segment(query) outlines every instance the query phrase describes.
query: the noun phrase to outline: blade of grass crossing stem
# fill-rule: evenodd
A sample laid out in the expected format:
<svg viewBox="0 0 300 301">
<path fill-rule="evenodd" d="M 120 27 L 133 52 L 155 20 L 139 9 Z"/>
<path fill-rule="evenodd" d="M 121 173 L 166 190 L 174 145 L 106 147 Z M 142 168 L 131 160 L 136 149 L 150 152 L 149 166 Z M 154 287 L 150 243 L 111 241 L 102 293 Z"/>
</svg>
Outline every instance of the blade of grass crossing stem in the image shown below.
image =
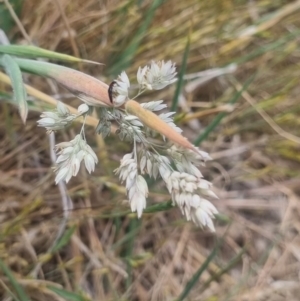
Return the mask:
<svg viewBox="0 0 300 301">
<path fill-rule="evenodd" d="M 47 286 L 48 289 L 53 292 L 57 295 L 65 299 L 65 300 L 74 301 L 92 301 L 91 299 L 84 297 L 76 293 L 70 292 L 61 288 L 59 288 L 55 286 Z"/>
<path fill-rule="evenodd" d="M 127 68 L 131 62 L 135 55 L 140 44 L 142 40 L 146 34 L 149 26 L 154 17 L 155 13 L 157 9 L 166 0 L 156 0 L 152 1 L 151 7 L 146 11 L 145 12 L 142 19 L 144 19 L 144 20 L 129 44 L 121 54 L 118 54 L 119 59 L 113 64 L 112 62 L 111 64 L 112 68 L 111 66 L 110 72 L 112 75 L 116 75 Z M 112 60 L 113 61 L 116 57 L 114 56 Z"/>
<path fill-rule="evenodd" d="M 73 56 L 60 53 L 48 50 L 38 47 L 34 46 L 18 45 L 0 45 L 0 53 L 7 54 L 24 57 L 29 58 L 45 58 L 49 59 L 62 61 L 74 63 L 83 62 L 97 64 L 99 65 L 100 63 L 88 60 L 81 59 Z"/>
<path fill-rule="evenodd" d="M 132 210 L 124 210 L 126 211 L 111 212 L 113 213 L 105 214 L 99 214 L 98 217 L 105 218 L 115 218 L 114 224 L 116 227 L 117 234 L 120 229 L 122 229 L 120 221 L 120 217 L 121 217 L 134 214 L 130 211 Z M 152 213 L 164 211 L 174 208 L 171 201 L 166 201 L 168 202 L 164 202 L 153 205 L 146 208 L 143 212 L 144 213 Z"/>
<path fill-rule="evenodd" d="M 3 65 L 6 72 L 10 78 L 13 89 L 14 97 L 15 101 L 18 103 L 19 111 L 21 118 L 24 124 L 26 121 L 28 112 L 27 99 L 27 95 L 25 87 L 23 83 L 23 80 L 21 71 L 18 65 L 10 55 L 5 54 L 1 59 Z"/>
<path fill-rule="evenodd" d="M 12 286 L 15 290 L 19 298 L 18 300 L 23 301 L 30 301 L 29 297 L 27 295 L 20 284 L 18 282 L 11 271 L 0 258 L 0 268 L 7 277 L 9 280 Z"/>
<path fill-rule="evenodd" d="M 173 100 L 172 99 L 171 111 L 177 111 L 179 96 L 181 92 L 183 85 L 184 81 L 184 77 L 187 65 L 187 61 L 190 49 L 190 35 L 188 35 L 188 37 L 185 49 L 183 56 L 181 67 L 180 71 L 178 75 L 178 79 L 176 88 Z"/>
<path fill-rule="evenodd" d="M 175 207 L 172 205 L 172 201 L 166 201 L 168 202 L 164 202 L 152 205 L 148 207 L 144 210 L 144 213 L 152 213 L 164 211 L 169 210 Z"/>
<path fill-rule="evenodd" d="M 217 244 L 213 250 L 202 265 L 192 277 L 185 287 L 183 291 L 179 297 L 176 301 L 183 301 L 189 294 L 192 289 L 197 283 L 199 279 L 202 274 L 207 268 L 209 264 L 217 254 L 219 250 L 223 243 L 223 239 L 221 239 Z"/>
<path fill-rule="evenodd" d="M 217 127 L 222 120 L 227 114 L 226 112 L 222 112 L 218 114 L 213 120 L 206 128 L 203 133 L 200 134 L 194 142 L 195 145 L 197 146 L 208 137 L 211 132 Z M 256 73 L 250 77 L 245 83 L 241 89 L 241 90 L 236 93 L 230 101 L 229 104 L 235 104 L 240 97 L 243 92 L 248 89 L 249 86 L 254 79 L 256 75 Z"/>
</svg>

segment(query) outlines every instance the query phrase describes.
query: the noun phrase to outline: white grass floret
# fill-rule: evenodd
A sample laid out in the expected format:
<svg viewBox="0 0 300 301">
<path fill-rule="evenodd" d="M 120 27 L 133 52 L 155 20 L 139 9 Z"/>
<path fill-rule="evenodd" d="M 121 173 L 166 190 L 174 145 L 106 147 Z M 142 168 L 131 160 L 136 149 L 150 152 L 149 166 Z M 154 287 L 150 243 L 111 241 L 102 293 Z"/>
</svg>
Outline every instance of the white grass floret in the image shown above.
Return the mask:
<svg viewBox="0 0 300 301">
<path fill-rule="evenodd" d="M 77 118 L 79 115 L 71 114 L 69 110 L 63 103 L 58 101 L 57 104 L 56 110 L 51 112 L 43 112 L 41 115 L 41 119 L 37 121 L 38 125 L 38 126 L 46 128 L 48 133 L 62 129 L 71 124 L 73 120 Z"/>
<path fill-rule="evenodd" d="M 138 174 L 138 169 L 136 161 L 133 157 L 132 153 L 125 155 L 121 161 L 119 168 L 115 170 L 116 174 L 119 174 L 119 177 L 122 182 L 126 181 L 126 187 L 129 201 L 132 212 L 137 212 L 138 219 L 140 218 L 144 209 L 146 208 L 146 199 L 148 195 L 148 188 L 147 183 L 143 177 Z"/>
<path fill-rule="evenodd" d="M 81 104 L 78 108 L 78 110 L 77 108 L 79 114 L 84 114 L 88 112 L 89 111 L 89 107 L 88 105 L 84 103 L 85 104 Z"/>
<path fill-rule="evenodd" d="M 201 227 L 208 227 L 212 231 L 214 231 L 214 226 L 212 220 L 218 212 L 212 203 L 200 196 L 201 194 L 213 196 L 215 194 L 210 190 L 212 185 L 211 183 L 201 178 L 186 172 L 173 171 L 166 165 L 159 167 L 160 173 L 166 184 L 168 190 L 172 197 L 173 205 L 177 205 L 181 209 L 182 214 L 186 216 L 187 220 L 192 220 L 197 225 Z"/>
<path fill-rule="evenodd" d="M 167 105 L 163 103 L 163 100 L 159 100 L 157 101 L 151 101 L 147 103 L 141 103 L 141 105 L 143 108 L 154 112 L 155 111 L 159 111 L 167 107 Z"/>
<path fill-rule="evenodd" d="M 95 164 L 99 162 L 96 155 L 90 146 L 89 146 L 79 133 L 72 141 L 60 143 L 56 145 L 56 150 L 59 156 L 57 157 L 55 170 L 56 174 L 55 180 L 56 184 L 62 180 L 68 183 L 72 176 L 76 176 L 79 172 L 81 161 L 84 160 L 85 167 L 90 174 L 95 168 Z"/>
<path fill-rule="evenodd" d="M 130 82 L 128 77 L 125 71 L 123 71 L 119 76 L 117 80 L 115 80 L 115 84 L 113 87 L 113 92 L 114 96 L 113 98 L 113 102 L 116 107 L 123 105 L 124 103 L 128 98 L 128 91 L 130 87 Z"/>
<path fill-rule="evenodd" d="M 141 89 L 156 90 L 160 90 L 173 83 L 177 80 L 175 77 L 177 73 L 176 70 L 175 64 L 170 61 L 165 62 L 161 61 L 156 62 L 152 61 L 150 67 L 146 66 L 143 68 L 140 67 L 137 74 L 137 80 L 139 84 Z"/>
</svg>

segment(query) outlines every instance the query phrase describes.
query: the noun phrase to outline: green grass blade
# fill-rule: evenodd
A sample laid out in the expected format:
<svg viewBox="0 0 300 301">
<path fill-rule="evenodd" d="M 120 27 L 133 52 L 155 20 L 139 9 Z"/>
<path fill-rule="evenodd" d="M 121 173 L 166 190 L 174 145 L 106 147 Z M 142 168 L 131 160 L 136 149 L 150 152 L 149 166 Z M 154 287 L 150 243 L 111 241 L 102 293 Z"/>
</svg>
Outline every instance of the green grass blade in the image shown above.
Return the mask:
<svg viewBox="0 0 300 301">
<path fill-rule="evenodd" d="M 204 284 L 201 288 L 201 291 L 203 291 L 210 286 L 211 282 L 216 281 L 218 281 L 221 277 L 223 275 L 231 270 L 235 265 L 239 263 L 242 257 L 245 253 L 248 250 L 245 248 L 243 248 L 237 255 L 232 258 L 226 266 L 209 278 Z"/>
<path fill-rule="evenodd" d="M 190 49 L 190 36 L 189 34 L 187 41 L 185 49 L 183 56 L 181 67 L 180 71 L 178 75 L 178 79 L 176 88 L 173 100 L 172 99 L 171 111 L 177 111 L 179 96 L 181 92 L 183 86 L 184 80 L 184 76 L 186 71 L 187 63 L 188 58 Z"/>
<path fill-rule="evenodd" d="M 174 206 L 172 205 L 172 201 L 168 201 L 166 202 L 158 203 L 147 207 L 144 211 L 144 213 L 152 213 L 164 211 L 172 209 Z"/>
<path fill-rule="evenodd" d="M 192 277 L 185 287 L 184 289 L 177 300 L 175 301 L 183 301 L 188 295 L 192 289 L 197 283 L 199 279 L 202 274 L 207 268 L 209 264 L 217 254 L 219 250 L 223 243 L 223 239 L 219 241 L 219 242 L 212 251 L 205 261 L 196 272 Z"/>
<path fill-rule="evenodd" d="M 290 40 L 294 40 L 295 39 L 299 36 L 300 32 L 300 30 L 296 30 L 284 36 L 274 42 L 264 46 L 260 47 L 257 48 L 248 54 L 239 58 L 230 61 L 230 63 L 242 64 L 252 60 L 268 52 L 275 50 L 281 46 L 283 46 L 287 44 Z"/>
<path fill-rule="evenodd" d="M 13 100 L 12 95 L 3 91 L 0 90 L 0 102 L 3 101 L 3 102 L 7 102 L 14 103 Z"/>
<path fill-rule="evenodd" d="M 26 121 L 28 112 L 27 99 L 27 95 L 25 87 L 24 87 L 22 75 L 21 71 L 18 65 L 10 55 L 5 54 L 1 59 L 3 65 L 6 72 L 10 78 L 13 89 L 14 94 L 14 98 L 15 100 L 18 104 L 20 115 L 23 122 L 24 124 Z"/>
<path fill-rule="evenodd" d="M 222 120 L 227 114 L 226 112 L 222 112 L 218 114 L 213 120 L 206 128 L 203 133 L 200 134 L 194 142 L 195 145 L 198 145 L 207 138 L 212 131 L 217 127 Z M 247 80 L 243 86 L 240 91 L 237 92 L 234 96 L 229 102 L 229 104 L 235 104 L 240 97 L 243 92 L 243 91 L 247 90 L 249 86 L 254 79 L 256 74 L 254 74 Z"/>
<path fill-rule="evenodd" d="M 66 231 L 65 232 L 63 235 L 57 242 L 53 247 L 51 250 L 51 253 L 55 253 L 56 252 L 62 248 L 69 243 L 70 240 L 72 236 L 76 229 L 76 226 L 74 225 Z"/>
<path fill-rule="evenodd" d="M 132 266 L 129 261 L 130 258 L 131 260 L 133 253 L 134 243 L 136 236 L 139 231 L 141 223 L 140 220 L 136 219 L 131 219 L 129 227 L 129 233 L 127 234 L 131 234 L 127 243 L 126 254 L 126 258 L 128 259 L 127 266 L 127 270 L 128 276 L 126 280 L 126 288 L 128 289 L 132 283 Z"/>
<path fill-rule="evenodd" d="M 159 6 L 162 5 L 165 0 L 153 0 L 151 6 L 144 14 L 143 18 L 144 20 L 129 44 L 124 50 L 121 54 L 118 54 L 118 60 L 115 56 L 111 58 L 110 62 L 117 61 L 114 63 L 109 64 L 112 66 L 110 70 L 110 74 L 115 75 L 119 74 L 121 71 L 126 69 L 130 64 L 136 54 L 138 48 L 143 39 L 147 32 L 149 26 L 154 17 L 156 11 Z"/>
<path fill-rule="evenodd" d="M 18 300 L 23 301 L 30 301 L 30 299 L 25 292 L 22 287 L 18 282 L 11 271 L 0 258 L 0 270 L 6 275 L 10 282 L 12 286 L 15 290 L 19 298 Z"/>
<path fill-rule="evenodd" d="M 92 301 L 92 300 L 82 296 L 76 293 L 65 290 L 66 289 L 59 288 L 55 286 L 47 286 L 47 288 L 59 296 L 65 299 L 65 300 L 74 301 Z"/>
<path fill-rule="evenodd" d="M 57 60 L 62 61 L 74 63 L 79 62 L 84 62 L 88 63 L 101 64 L 99 63 L 87 60 L 84 60 L 73 56 L 60 53 L 48 50 L 34 46 L 28 45 L 0 45 L 0 53 L 4 54 L 8 54 L 18 56 L 29 58 L 45 58 L 53 60 Z"/>
<path fill-rule="evenodd" d="M 15 23 L 4 2 L 2 1 L 0 1 L 0 27 L 4 32 L 9 33 L 9 32 L 15 25 Z M 9 0 L 9 1 L 15 12 L 19 17 L 20 14 L 22 9 L 23 1 L 24 0 Z"/>
<path fill-rule="evenodd" d="M 124 235 L 115 243 L 109 248 L 112 250 L 114 250 L 123 245 L 129 242 L 132 238 L 132 237 L 136 236 L 139 231 L 139 227 L 135 227 L 137 228 L 133 229 L 128 233 L 127 233 Z"/>
<path fill-rule="evenodd" d="M 172 209 L 175 206 L 173 206 L 171 201 L 167 201 L 167 202 L 158 203 L 150 206 L 146 208 L 143 212 L 146 213 L 152 213 L 164 211 Z M 129 210 L 124 210 L 126 211 L 121 211 L 109 213 L 106 214 L 106 213 L 99 214 L 98 217 L 105 218 L 112 218 L 125 216 L 134 214 Z"/>
</svg>

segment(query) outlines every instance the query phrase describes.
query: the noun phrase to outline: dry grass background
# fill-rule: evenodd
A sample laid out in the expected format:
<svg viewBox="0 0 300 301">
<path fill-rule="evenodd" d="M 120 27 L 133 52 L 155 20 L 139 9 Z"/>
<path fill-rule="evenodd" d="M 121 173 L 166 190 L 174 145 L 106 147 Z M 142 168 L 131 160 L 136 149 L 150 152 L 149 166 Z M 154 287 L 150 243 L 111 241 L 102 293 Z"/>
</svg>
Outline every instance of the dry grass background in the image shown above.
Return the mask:
<svg viewBox="0 0 300 301">
<path fill-rule="evenodd" d="M 25 0 L 20 19 L 28 35 L 27 40 L 16 25 L 8 35 L 13 43 L 33 43 L 41 47 L 105 63 L 105 67 L 74 66 L 109 83 L 123 67 L 133 79 L 138 66 L 147 64 L 152 59 L 172 59 L 180 66 L 189 35 L 190 45 L 186 75 L 235 63 L 236 71 L 211 78 L 198 76 L 195 81 L 186 80 L 179 104 L 178 121 L 191 141 L 196 139 L 220 112 L 227 112 L 221 123 L 201 144 L 201 148 L 209 152 L 214 159 L 203 171 L 204 175 L 213 182 L 220 199 L 214 202 L 221 214 L 216 221 L 216 234 L 201 230 L 184 221 L 177 208 L 168 208 L 169 197 L 158 185 L 152 186 L 148 205 L 165 204 L 165 210 L 145 213 L 140 221 L 128 211 L 124 191 L 112 172 L 129 146 L 111 136 L 103 143 L 91 127 L 87 133 L 101 159 L 94 174 L 88 176 L 84 171 L 68 185 L 67 190 L 55 185 L 50 156 L 50 141 L 44 130 L 35 126 L 40 112 L 47 105 L 34 100 L 26 127 L 21 122 L 15 107 L 1 101 L 0 107 L 0 257 L 32 301 L 69 300 L 179 300 L 191 285 L 191 290 L 185 300 L 210 300 L 263 301 L 300 300 L 300 206 L 299 202 L 300 132 L 299 114 L 300 106 L 300 50 L 300 1 L 264 0 L 165 1 L 161 1 Z M 33 76 L 25 76 L 26 83 L 73 106 L 77 102 L 53 83 Z M 0 275 L 0 300 L 13 300 L 8 291 L 18 295 L 6 273 Z M 143 100 L 164 99 L 171 104 L 175 87 L 158 94 L 147 94 Z M 229 104 L 243 84 L 255 73 L 254 79 L 234 105 Z M 75 126 L 56 136 L 57 141 L 73 139 Z M 76 209 L 63 212 L 62 202 L 70 196 Z M 205 266 L 205 262 L 219 240 L 223 239 L 217 255 Z M 189 282 L 202 266 L 204 271 L 195 283 Z M 5 87 L 7 94 L 0 98 L 9 98 L 10 88 L 0 83 L 1 90 Z M 62 229 L 65 235 L 55 244 L 57 233 Z M 69 218 L 64 226 L 64 216 Z M 61 288 L 73 293 L 68 295 Z"/>
</svg>

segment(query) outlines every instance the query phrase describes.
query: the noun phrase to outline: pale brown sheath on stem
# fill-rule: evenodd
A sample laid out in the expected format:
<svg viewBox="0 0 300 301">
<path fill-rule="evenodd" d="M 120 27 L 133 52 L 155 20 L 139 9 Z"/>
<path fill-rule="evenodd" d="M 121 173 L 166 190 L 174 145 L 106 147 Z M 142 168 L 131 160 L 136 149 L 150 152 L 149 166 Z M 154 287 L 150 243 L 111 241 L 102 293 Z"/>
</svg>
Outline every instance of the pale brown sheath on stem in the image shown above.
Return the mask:
<svg viewBox="0 0 300 301">
<path fill-rule="evenodd" d="M 187 149 L 189 149 L 201 155 L 198 149 L 192 144 L 188 140 L 157 116 L 157 115 L 150 111 L 145 109 L 137 102 L 133 100 L 130 100 L 125 103 L 125 108 L 128 113 L 138 117 L 141 122 L 148 127 L 164 136 L 174 143 Z"/>
</svg>

